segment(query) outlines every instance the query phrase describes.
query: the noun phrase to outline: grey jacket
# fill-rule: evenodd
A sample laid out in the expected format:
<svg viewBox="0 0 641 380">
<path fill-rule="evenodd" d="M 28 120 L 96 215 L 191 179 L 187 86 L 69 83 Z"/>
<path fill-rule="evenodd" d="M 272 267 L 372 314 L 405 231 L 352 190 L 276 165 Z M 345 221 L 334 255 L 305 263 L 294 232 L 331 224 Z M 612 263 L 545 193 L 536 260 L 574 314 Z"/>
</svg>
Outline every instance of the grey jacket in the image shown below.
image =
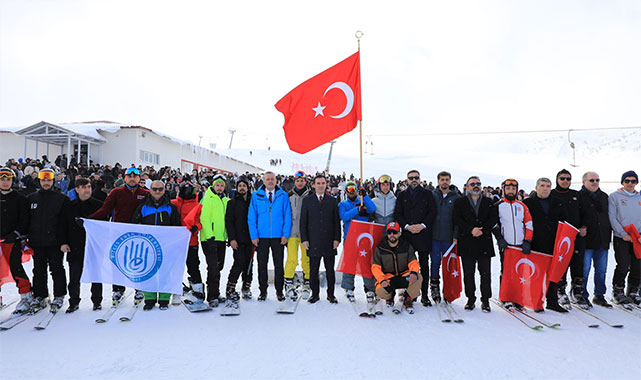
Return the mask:
<svg viewBox="0 0 641 380">
<path fill-rule="evenodd" d="M 376 207 L 376 210 L 374 214 L 374 222 L 377 223 L 386 225 L 394 220 L 394 213 L 396 201 L 396 197 L 391 190 L 386 195 L 379 191 L 375 191 L 375 196 L 373 200 Z"/>
<path fill-rule="evenodd" d="M 292 223 L 290 237 L 300 238 L 300 219 L 303 199 L 308 196 L 311 192 L 310 188 L 306 188 L 303 194 L 300 196 L 293 190 L 289 192 L 289 199 L 291 208 L 292 216 Z"/>
<path fill-rule="evenodd" d="M 633 224 L 639 232 L 641 229 L 641 195 L 639 192 L 635 192 L 632 196 L 623 191 L 623 189 L 619 189 L 610 195 L 608 199 L 608 214 L 611 226 L 616 237 L 621 238 L 628 234 L 624 231 L 623 227 Z"/>
<path fill-rule="evenodd" d="M 432 191 L 436 205 L 437 213 L 435 218 L 432 238 L 435 240 L 450 242 L 454 239 L 454 225 L 452 217 L 454 205 L 455 201 L 462 197 L 456 186 L 451 185 L 448 194 L 444 197 L 440 189 L 437 187 Z"/>
</svg>

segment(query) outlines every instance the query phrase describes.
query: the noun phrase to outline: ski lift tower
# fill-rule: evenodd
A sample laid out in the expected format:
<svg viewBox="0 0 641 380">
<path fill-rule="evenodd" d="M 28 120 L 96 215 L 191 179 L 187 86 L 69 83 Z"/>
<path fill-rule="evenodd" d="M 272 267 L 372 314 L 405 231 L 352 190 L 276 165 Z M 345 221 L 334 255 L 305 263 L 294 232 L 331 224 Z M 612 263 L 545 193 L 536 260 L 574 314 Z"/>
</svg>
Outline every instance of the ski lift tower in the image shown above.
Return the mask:
<svg viewBox="0 0 641 380">
<path fill-rule="evenodd" d="M 231 134 L 230 142 L 229 145 L 228 149 L 231 149 L 234 135 L 236 131 L 236 129 L 230 128 L 229 131 Z"/>
<path fill-rule="evenodd" d="M 336 140 L 332 140 L 331 142 L 330 140 L 330 149 L 326 166 L 325 171 L 328 175 L 329 171 L 331 160 L 333 149 L 333 147 L 336 142 Z"/>
<path fill-rule="evenodd" d="M 569 130 L 568 131 L 568 139 L 570 146 L 572 150 L 573 156 L 573 161 L 570 165 L 574 167 L 578 167 L 578 165 L 576 163 L 576 154 L 575 145 L 573 141 L 571 139 L 571 133 L 573 130 L 571 129 Z"/>
</svg>

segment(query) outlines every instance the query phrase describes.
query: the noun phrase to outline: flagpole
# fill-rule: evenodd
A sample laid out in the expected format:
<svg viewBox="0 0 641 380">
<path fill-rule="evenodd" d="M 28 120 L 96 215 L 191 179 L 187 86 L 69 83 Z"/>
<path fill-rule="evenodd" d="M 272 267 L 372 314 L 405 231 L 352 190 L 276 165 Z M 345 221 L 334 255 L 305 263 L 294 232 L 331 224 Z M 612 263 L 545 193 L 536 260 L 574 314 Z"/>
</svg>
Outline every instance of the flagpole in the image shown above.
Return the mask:
<svg viewBox="0 0 641 380">
<path fill-rule="evenodd" d="M 362 145 L 363 147 L 362 140 L 362 120 L 359 120 L 359 148 L 360 156 L 359 154 L 360 162 L 360 175 L 361 185 L 364 189 L 363 172 L 363 150 Z M 358 52 L 360 52 L 360 40 L 364 34 L 362 31 L 358 30 L 355 34 L 357 40 Z M 361 205 L 365 205 L 364 204 L 363 196 L 361 194 Z M 359 62 L 360 65 L 360 59 Z"/>
</svg>

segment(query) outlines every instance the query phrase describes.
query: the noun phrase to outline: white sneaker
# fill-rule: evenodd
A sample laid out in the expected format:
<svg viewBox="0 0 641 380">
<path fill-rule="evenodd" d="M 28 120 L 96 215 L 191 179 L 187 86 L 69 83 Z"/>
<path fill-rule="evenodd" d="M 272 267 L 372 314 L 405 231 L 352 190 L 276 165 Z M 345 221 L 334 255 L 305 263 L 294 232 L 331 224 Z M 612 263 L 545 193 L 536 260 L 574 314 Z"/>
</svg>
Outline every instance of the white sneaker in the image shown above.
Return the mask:
<svg viewBox="0 0 641 380">
<path fill-rule="evenodd" d="M 181 295 L 175 294 L 172 295 L 172 300 L 171 304 L 174 305 L 180 305 L 181 303 Z"/>
</svg>

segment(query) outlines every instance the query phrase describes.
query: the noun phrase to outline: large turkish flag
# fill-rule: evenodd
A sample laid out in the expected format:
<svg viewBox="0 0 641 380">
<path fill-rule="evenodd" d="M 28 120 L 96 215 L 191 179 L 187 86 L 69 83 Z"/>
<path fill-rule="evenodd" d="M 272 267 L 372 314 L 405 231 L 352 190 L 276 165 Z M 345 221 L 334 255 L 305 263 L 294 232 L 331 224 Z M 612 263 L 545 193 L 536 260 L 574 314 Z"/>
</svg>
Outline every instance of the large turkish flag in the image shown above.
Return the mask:
<svg viewBox="0 0 641 380">
<path fill-rule="evenodd" d="M 443 296 L 447 302 L 452 302 L 459 297 L 463 288 L 462 284 L 461 265 L 459 256 L 457 254 L 457 247 L 454 242 L 451 248 L 446 255 L 443 256 L 441 265 L 442 269 L 443 285 Z"/>
<path fill-rule="evenodd" d="M 338 272 L 360 275 L 370 279 L 373 275 L 371 271 L 373 253 L 375 248 L 382 240 L 384 225 L 380 224 L 365 222 L 356 220 L 352 220 L 343 247 L 343 253 L 340 259 L 338 267 Z"/>
<path fill-rule="evenodd" d="M 503 272 L 499 295 L 500 301 L 508 302 L 515 302 L 519 304 L 536 310 L 543 308 L 543 302 L 547 292 L 548 279 L 547 274 L 552 256 L 533 251 L 529 254 L 523 254 L 520 248 L 516 247 L 509 247 L 505 250 L 504 259 Z"/>
<path fill-rule="evenodd" d="M 304 154 L 354 129 L 361 118 L 360 61 L 360 56 L 358 52 L 343 61 L 300 84 L 276 103 L 275 108 L 285 116 L 285 122 L 283 127 L 290 150 Z"/>
</svg>

